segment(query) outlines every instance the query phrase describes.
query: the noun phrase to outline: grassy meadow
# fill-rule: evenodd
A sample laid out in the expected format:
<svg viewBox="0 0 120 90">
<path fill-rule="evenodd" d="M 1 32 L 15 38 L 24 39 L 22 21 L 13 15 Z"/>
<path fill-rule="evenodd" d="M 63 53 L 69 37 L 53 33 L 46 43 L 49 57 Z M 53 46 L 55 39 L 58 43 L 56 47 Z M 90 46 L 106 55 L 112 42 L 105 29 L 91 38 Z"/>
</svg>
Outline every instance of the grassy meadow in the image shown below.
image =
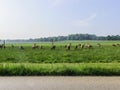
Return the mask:
<svg viewBox="0 0 120 90">
<path fill-rule="evenodd" d="M 37 43 L 38 46 L 42 45 L 43 47 L 43 49 L 32 49 L 33 43 L 15 43 L 14 46 L 16 47 L 12 48 L 11 45 L 12 44 L 7 44 L 5 49 L 0 49 L 0 75 L 6 76 L 7 75 L 21 75 L 25 76 L 34 75 L 120 75 L 120 63 L 119 65 L 120 59 L 120 46 L 115 46 L 117 47 L 112 46 L 112 44 L 120 44 L 120 41 L 64 41 L 62 42 L 55 42 L 56 48 L 55 50 L 51 50 L 51 43 Z M 75 45 L 82 43 L 80 44 L 86 43 L 90 43 L 93 47 L 89 49 L 87 48 L 81 48 L 75 49 Z M 69 43 L 72 43 L 72 47 L 71 50 L 66 50 L 64 46 Z M 22 45 L 25 49 L 24 50 L 20 50 L 18 47 Z M 99 47 L 97 46 L 97 43 L 99 43 L 103 46 Z"/>
<path fill-rule="evenodd" d="M 0 75 L 3 76 L 9 76 L 7 75 L 12 76 L 49 76 L 47 75 L 52 76 L 80 76 L 78 75 L 84 76 L 82 75 L 87 76 L 112 76 L 114 75 L 119 76 L 120 74 L 120 63 L 59 63 L 53 64 L 55 63 L 51 64 L 43 64 L 27 63 L 1 63 L 0 66 Z"/>
<path fill-rule="evenodd" d="M 120 42 L 116 41 L 117 42 L 111 41 L 102 41 L 98 43 L 101 43 L 102 47 L 98 47 L 97 45 L 98 41 L 82 41 L 84 42 L 76 41 L 69 41 L 65 42 L 55 42 L 56 48 L 55 50 L 51 50 L 51 43 L 39 43 L 36 45 L 42 45 L 43 47 L 43 49 L 32 49 L 33 43 L 19 44 L 14 44 L 15 46 L 15 48 L 11 48 L 10 44 L 8 44 L 6 49 L 1 49 L 0 52 L 0 63 L 105 63 L 120 62 L 120 46 L 114 47 L 111 45 L 115 43 L 115 44 L 120 43 Z M 86 43 L 88 42 L 94 47 L 90 49 L 86 48 L 82 48 L 84 49 L 78 48 L 76 51 L 74 46 L 80 43 Z M 70 51 L 65 49 L 64 46 L 70 42 L 72 43 L 72 47 Z M 24 46 L 25 49 L 24 50 L 20 50 L 19 47 L 20 45 Z"/>
</svg>

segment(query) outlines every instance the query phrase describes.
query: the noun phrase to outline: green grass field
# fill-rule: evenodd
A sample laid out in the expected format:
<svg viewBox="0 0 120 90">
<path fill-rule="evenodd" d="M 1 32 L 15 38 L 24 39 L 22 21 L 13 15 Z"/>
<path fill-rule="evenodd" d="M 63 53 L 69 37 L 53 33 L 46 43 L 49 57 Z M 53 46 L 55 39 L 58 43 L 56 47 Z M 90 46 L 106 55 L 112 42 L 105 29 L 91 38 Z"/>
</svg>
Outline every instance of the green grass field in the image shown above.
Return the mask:
<svg viewBox="0 0 120 90">
<path fill-rule="evenodd" d="M 16 63 L 11 63 L 7 64 L 5 63 L 3 64 L 4 63 L 0 64 L 0 75 L 3 76 L 46 76 L 50 75 L 55 76 L 77 76 L 81 75 L 84 76 L 82 75 L 89 76 L 87 75 L 92 76 L 112 76 L 114 75 L 119 76 L 120 74 L 120 63 L 75 63 L 69 64 L 71 63 L 66 63 L 62 64 L 64 63 L 50 64 L 34 64 L 26 63 L 22 64 L 24 63 L 20 63 L 14 64 Z"/>
<path fill-rule="evenodd" d="M 58 47 L 54 50 L 51 50 L 51 43 L 37 43 L 38 45 L 42 45 L 43 47 L 43 49 L 36 49 L 34 50 L 30 47 L 32 47 L 33 43 L 18 43 L 14 44 L 16 48 L 12 48 L 10 44 L 7 44 L 7 48 L 5 49 L 0 49 L 0 75 L 120 75 L 120 69 L 119 65 L 120 59 L 120 46 L 113 47 L 112 44 L 120 44 L 120 41 L 65 41 L 63 42 L 55 42 L 56 47 Z M 89 43 L 94 47 L 90 49 L 86 48 L 82 48 L 84 49 L 79 48 L 76 50 L 74 49 L 76 44 L 80 44 L 78 43 Z M 72 47 L 70 51 L 66 50 L 64 47 L 65 44 L 72 42 Z M 19 46 L 23 45 L 25 49 L 20 51 Z M 97 44 L 97 43 L 101 43 L 102 47 L 98 47 Z M 85 64 L 80 64 L 80 63 L 84 63 Z"/>
<path fill-rule="evenodd" d="M 120 46 L 114 47 L 111 45 L 114 43 L 120 43 L 120 42 L 116 41 L 117 42 L 113 41 L 114 42 L 110 41 L 100 41 L 99 43 L 103 44 L 101 45 L 103 46 L 99 48 L 97 45 L 98 42 L 96 41 L 84 41 L 81 43 L 85 43 L 90 42 L 93 47 L 94 48 L 88 49 L 89 48 L 80 49 L 80 48 L 76 50 L 74 49 L 76 44 L 78 44 L 82 42 L 75 41 L 73 42 L 72 40 L 72 47 L 70 51 L 66 50 L 64 47 L 64 45 L 70 42 L 66 41 L 68 42 L 59 42 L 55 43 L 57 47 L 56 50 L 51 50 L 51 43 L 40 43 L 37 45 L 43 45 L 43 49 L 36 49 L 34 50 L 30 47 L 32 47 L 33 43 L 32 44 L 28 43 L 24 44 L 15 44 L 16 47 L 15 48 L 11 48 L 8 44 L 6 49 L 1 49 L 0 52 L 0 62 L 3 63 L 84 63 L 105 63 L 120 62 Z M 18 46 L 21 46 L 19 45 L 23 45 L 25 49 L 26 50 L 20 50 Z"/>
</svg>

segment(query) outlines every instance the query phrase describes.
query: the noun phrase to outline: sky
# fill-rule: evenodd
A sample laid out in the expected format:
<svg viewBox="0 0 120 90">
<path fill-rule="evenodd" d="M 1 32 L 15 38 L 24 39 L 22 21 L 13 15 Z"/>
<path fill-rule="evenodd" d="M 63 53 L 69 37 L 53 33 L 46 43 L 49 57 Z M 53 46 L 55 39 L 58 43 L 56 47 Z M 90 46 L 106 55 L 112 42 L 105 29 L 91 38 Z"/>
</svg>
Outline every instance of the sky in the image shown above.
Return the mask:
<svg viewBox="0 0 120 90">
<path fill-rule="evenodd" d="M 95 34 L 99 36 L 114 35 L 120 35 L 120 0 L 0 0 L 0 39 L 23 39 L 36 38 L 54 36 L 64 36 L 64 35 L 80 33 L 84 34 L 88 33 L 89 34 Z"/>
</svg>

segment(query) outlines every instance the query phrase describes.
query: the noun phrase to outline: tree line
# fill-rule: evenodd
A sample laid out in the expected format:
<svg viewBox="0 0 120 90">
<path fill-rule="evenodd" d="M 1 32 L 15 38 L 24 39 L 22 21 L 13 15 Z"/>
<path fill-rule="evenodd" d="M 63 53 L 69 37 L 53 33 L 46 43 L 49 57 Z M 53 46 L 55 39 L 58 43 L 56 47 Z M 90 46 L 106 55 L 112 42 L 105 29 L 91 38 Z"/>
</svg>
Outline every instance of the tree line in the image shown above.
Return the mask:
<svg viewBox="0 0 120 90">
<path fill-rule="evenodd" d="M 40 38 L 32 39 L 33 38 L 26 40 L 18 40 L 20 39 L 16 40 L 7 40 L 5 41 L 12 42 L 45 42 L 58 41 L 72 40 L 120 40 L 120 35 L 115 35 L 101 36 L 97 36 L 94 34 L 71 34 L 67 36 L 63 36 L 49 37 Z"/>
<path fill-rule="evenodd" d="M 115 35 L 101 36 L 97 36 L 93 34 L 71 34 L 67 36 L 62 36 L 52 37 L 48 37 L 33 39 L 28 39 L 31 41 L 37 41 L 44 42 L 48 42 L 53 40 L 54 41 L 59 41 L 72 40 L 120 40 L 120 35 Z"/>
</svg>

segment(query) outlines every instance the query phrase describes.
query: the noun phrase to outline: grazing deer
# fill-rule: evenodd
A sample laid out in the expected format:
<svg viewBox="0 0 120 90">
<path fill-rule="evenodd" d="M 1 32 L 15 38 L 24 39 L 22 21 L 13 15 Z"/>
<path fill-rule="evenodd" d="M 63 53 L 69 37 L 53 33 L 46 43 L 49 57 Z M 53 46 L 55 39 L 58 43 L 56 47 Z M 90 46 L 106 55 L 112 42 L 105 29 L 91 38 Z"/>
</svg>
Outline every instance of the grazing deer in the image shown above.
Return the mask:
<svg viewBox="0 0 120 90">
<path fill-rule="evenodd" d="M 1 50 L 3 47 L 5 50 L 6 46 L 3 44 L 1 44 L 0 46 Z"/>
<path fill-rule="evenodd" d="M 67 45 L 63 46 L 66 48 L 67 48 Z"/>
<path fill-rule="evenodd" d="M 71 48 L 71 44 L 70 42 L 67 46 L 67 50 L 70 50 Z"/>
<path fill-rule="evenodd" d="M 85 46 L 85 44 L 81 44 L 81 48 L 82 50 Z"/>
<path fill-rule="evenodd" d="M 24 50 L 24 47 L 22 46 L 19 47 L 21 48 L 19 49 Z"/>
<path fill-rule="evenodd" d="M 116 47 L 117 45 L 116 44 L 112 44 L 112 46 Z"/>
<path fill-rule="evenodd" d="M 117 46 L 120 46 L 120 44 L 117 44 Z"/>
<path fill-rule="evenodd" d="M 15 47 L 12 43 L 11 47 L 14 48 Z"/>
<path fill-rule="evenodd" d="M 75 48 L 75 50 L 78 49 L 78 45 L 76 45 Z"/>
<path fill-rule="evenodd" d="M 98 47 L 99 47 L 103 46 L 99 43 L 97 43 Z"/>
<path fill-rule="evenodd" d="M 3 45 L 0 45 L 1 50 L 3 47 Z"/>
<path fill-rule="evenodd" d="M 57 49 L 56 48 L 56 46 L 54 45 L 50 48 L 53 50 Z"/>
<path fill-rule="evenodd" d="M 87 43 L 86 47 L 90 49 L 90 48 L 94 47 L 88 43 Z"/>
<path fill-rule="evenodd" d="M 37 45 L 36 46 L 36 42 L 32 47 L 32 49 L 36 49 L 40 47 Z"/>
<path fill-rule="evenodd" d="M 32 49 L 36 49 L 40 47 L 38 46 L 33 46 Z"/>
</svg>

